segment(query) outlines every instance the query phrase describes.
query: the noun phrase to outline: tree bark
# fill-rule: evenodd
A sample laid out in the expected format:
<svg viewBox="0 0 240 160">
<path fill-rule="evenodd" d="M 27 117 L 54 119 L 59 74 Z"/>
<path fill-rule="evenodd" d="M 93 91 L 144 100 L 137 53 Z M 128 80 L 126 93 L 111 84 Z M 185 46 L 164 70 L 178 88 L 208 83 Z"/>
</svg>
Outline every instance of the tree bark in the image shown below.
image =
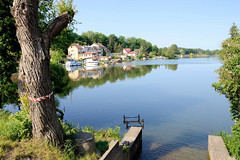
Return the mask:
<svg viewBox="0 0 240 160">
<path fill-rule="evenodd" d="M 20 94 L 24 93 L 27 97 L 36 98 L 48 95 L 52 92 L 52 89 L 50 77 L 50 59 L 49 50 L 51 41 L 61 30 L 67 26 L 71 19 L 67 13 L 60 16 L 54 20 L 47 30 L 43 34 L 41 31 L 38 24 L 38 0 L 14 0 L 13 5 L 11 12 L 16 22 L 16 31 L 17 37 L 21 47 L 22 54 L 19 67 L 19 90 Z M 30 113 L 32 120 L 32 133 L 34 138 L 44 139 L 52 142 L 52 144 L 61 144 L 63 141 L 63 135 L 62 128 L 57 116 L 56 111 L 56 107 L 54 101 L 54 96 L 52 95 L 51 97 L 38 102 L 29 100 L 30 108 Z"/>
</svg>

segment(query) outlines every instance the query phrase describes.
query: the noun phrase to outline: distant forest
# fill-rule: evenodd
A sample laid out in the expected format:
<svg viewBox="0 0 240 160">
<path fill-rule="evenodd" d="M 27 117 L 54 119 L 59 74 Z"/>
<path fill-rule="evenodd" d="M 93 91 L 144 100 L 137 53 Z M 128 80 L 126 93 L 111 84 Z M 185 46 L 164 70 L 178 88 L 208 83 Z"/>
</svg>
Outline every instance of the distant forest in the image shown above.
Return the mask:
<svg viewBox="0 0 240 160">
<path fill-rule="evenodd" d="M 172 55 L 182 54 L 181 55 L 195 54 L 214 55 L 219 53 L 219 50 L 205 50 L 198 48 L 194 49 L 188 48 L 183 48 L 179 47 L 175 44 L 171 45 L 172 46 L 162 48 L 158 48 L 157 45 L 153 45 L 149 42 L 145 40 L 140 38 L 131 37 L 125 38 L 127 37 L 121 36 L 117 37 L 115 34 L 111 34 L 107 36 L 101 33 L 97 32 L 90 31 L 82 33 L 83 34 L 79 35 L 71 30 L 65 30 L 64 32 L 53 41 L 52 48 L 57 50 L 62 49 L 65 53 L 66 55 L 67 51 L 67 47 L 72 43 L 77 43 L 81 45 L 90 45 L 94 43 L 100 43 L 107 47 L 111 52 L 112 53 L 118 53 L 122 52 L 123 48 L 129 48 L 132 50 L 136 50 L 142 54 L 149 54 L 161 56 L 165 56 L 171 58 Z"/>
</svg>

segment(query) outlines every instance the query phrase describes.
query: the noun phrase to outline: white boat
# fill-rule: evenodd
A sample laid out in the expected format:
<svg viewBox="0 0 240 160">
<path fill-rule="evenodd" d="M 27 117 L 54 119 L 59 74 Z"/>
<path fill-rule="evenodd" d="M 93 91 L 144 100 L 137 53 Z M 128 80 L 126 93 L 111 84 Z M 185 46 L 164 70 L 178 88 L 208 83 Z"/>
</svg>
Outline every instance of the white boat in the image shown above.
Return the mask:
<svg viewBox="0 0 240 160">
<path fill-rule="evenodd" d="M 91 59 L 86 59 L 84 62 L 86 66 L 98 66 L 99 62 L 99 61 Z"/>
<path fill-rule="evenodd" d="M 90 66 L 86 65 L 84 68 L 87 70 L 96 70 L 100 68 L 99 66 Z"/>
<path fill-rule="evenodd" d="M 68 59 L 70 60 L 66 62 L 66 67 L 73 66 L 81 66 L 82 64 L 82 62 L 73 60 L 74 59 Z"/>
</svg>

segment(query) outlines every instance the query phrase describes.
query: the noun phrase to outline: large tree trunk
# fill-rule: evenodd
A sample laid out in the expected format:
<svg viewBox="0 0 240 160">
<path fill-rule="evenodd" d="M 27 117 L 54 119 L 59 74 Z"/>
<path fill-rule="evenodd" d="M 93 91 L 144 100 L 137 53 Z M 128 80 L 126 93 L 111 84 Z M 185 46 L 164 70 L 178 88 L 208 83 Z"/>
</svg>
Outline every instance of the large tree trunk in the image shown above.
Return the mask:
<svg viewBox="0 0 240 160">
<path fill-rule="evenodd" d="M 52 88 L 50 78 L 50 59 L 49 50 L 52 39 L 65 27 L 66 27 L 70 20 L 69 14 L 64 14 L 55 19 L 54 21 L 44 33 L 42 33 L 39 27 L 38 22 L 38 0 L 14 0 L 13 5 L 11 12 L 16 22 L 17 37 L 21 47 L 22 54 L 20 62 L 19 71 L 19 88 L 20 92 L 25 91 L 25 95 L 32 98 L 37 98 L 48 95 L 52 92 Z M 63 134 L 61 126 L 56 113 L 56 109 L 54 101 L 54 97 L 53 95 L 39 102 L 35 101 L 29 100 L 30 104 L 30 114 L 32 119 L 33 135 L 36 138 L 50 140 L 54 144 L 59 144 L 63 142 Z"/>
</svg>

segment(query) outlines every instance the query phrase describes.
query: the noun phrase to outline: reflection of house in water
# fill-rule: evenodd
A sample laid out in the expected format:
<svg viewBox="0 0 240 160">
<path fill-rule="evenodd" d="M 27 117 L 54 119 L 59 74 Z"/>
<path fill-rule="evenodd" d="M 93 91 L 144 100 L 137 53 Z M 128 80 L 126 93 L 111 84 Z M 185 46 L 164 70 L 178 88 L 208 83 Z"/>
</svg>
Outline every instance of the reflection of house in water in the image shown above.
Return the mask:
<svg viewBox="0 0 240 160">
<path fill-rule="evenodd" d="M 83 67 L 85 68 L 81 68 L 72 72 L 69 72 L 68 75 L 71 80 L 76 81 L 77 81 L 84 78 L 88 78 L 99 79 L 106 75 L 107 71 L 107 69 L 106 68 L 96 67 Z"/>
<path fill-rule="evenodd" d="M 136 68 L 136 66 L 134 65 L 130 66 L 123 66 L 123 69 L 126 71 L 128 71 L 132 69 L 132 68 Z"/>
</svg>

